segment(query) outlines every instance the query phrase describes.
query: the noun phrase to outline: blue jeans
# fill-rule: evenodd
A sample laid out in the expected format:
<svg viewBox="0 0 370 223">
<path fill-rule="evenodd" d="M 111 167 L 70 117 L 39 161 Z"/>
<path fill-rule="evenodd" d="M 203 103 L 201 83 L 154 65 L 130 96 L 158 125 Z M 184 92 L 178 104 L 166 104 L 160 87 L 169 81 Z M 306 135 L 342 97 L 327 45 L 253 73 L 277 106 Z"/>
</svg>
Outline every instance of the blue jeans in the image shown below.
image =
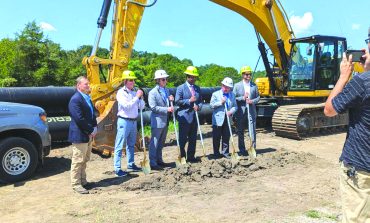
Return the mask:
<svg viewBox="0 0 370 223">
<path fill-rule="evenodd" d="M 134 162 L 134 146 L 136 142 L 137 130 L 137 122 L 120 118 L 118 118 L 117 123 L 117 131 L 115 143 L 114 156 L 114 170 L 117 171 L 121 169 L 121 165 L 122 149 L 124 145 L 126 145 L 126 149 L 127 165 L 128 168 L 133 166 Z"/>
</svg>

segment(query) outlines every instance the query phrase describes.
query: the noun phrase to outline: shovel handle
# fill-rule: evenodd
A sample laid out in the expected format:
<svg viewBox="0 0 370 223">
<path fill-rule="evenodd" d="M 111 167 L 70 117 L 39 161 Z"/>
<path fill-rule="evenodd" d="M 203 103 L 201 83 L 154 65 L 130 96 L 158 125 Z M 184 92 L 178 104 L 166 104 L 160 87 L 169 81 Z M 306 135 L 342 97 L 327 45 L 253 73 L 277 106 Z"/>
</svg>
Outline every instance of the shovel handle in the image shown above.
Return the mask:
<svg viewBox="0 0 370 223">
<path fill-rule="evenodd" d="M 146 150 L 145 143 L 145 139 L 144 130 L 143 115 L 142 108 L 140 108 L 140 118 L 141 124 L 142 140 L 144 151 L 144 155 Z"/>
<path fill-rule="evenodd" d="M 180 147 L 179 144 L 179 139 L 177 130 L 176 121 L 175 115 L 173 111 L 173 120 L 175 133 L 176 137 L 177 147 L 179 148 Z M 173 107 L 173 103 L 171 100 L 170 105 L 171 103 L 171 107 Z"/>
<path fill-rule="evenodd" d="M 225 109 L 225 113 L 227 118 L 228 126 L 230 134 L 230 136 L 233 148 L 233 153 L 235 153 L 235 147 L 233 138 L 231 126 L 230 121 L 229 115 L 228 117 L 227 113 L 227 109 L 226 102 L 224 105 Z"/>
<path fill-rule="evenodd" d="M 202 146 L 204 149 L 204 143 L 201 130 L 200 125 L 198 113 L 199 112 L 195 111 L 196 119 L 198 127 L 198 129 L 201 141 Z"/>
</svg>

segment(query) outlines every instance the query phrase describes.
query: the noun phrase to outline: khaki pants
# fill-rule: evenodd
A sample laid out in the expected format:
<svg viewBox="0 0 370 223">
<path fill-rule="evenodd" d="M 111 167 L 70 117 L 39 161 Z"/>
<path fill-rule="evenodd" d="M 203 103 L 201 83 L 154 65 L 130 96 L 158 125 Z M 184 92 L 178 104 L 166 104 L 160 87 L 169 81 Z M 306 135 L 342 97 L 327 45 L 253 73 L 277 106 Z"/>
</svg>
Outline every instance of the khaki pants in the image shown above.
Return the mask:
<svg viewBox="0 0 370 223">
<path fill-rule="evenodd" d="M 370 173 L 362 171 L 356 171 L 356 175 L 351 178 L 347 176 L 347 171 L 349 168 L 341 162 L 340 175 L 340 186 L 342 205 L 342 211 L 343 215 L 342 222 L 345 223 L 370 223 Z"/>
<path fill-rule="evenodd" d="M 71 166 L 71 181 L 72 187 L 75 187 L 80 185 L 84 185 L 87 183 L 86 176 L 86 164 L 90 159 L 91 152 L 92 146 L 92 141 L 90 137 L 90 141 L 87 143 L 73 143 L 72 146 L 73 152 Z"/>
</svg>

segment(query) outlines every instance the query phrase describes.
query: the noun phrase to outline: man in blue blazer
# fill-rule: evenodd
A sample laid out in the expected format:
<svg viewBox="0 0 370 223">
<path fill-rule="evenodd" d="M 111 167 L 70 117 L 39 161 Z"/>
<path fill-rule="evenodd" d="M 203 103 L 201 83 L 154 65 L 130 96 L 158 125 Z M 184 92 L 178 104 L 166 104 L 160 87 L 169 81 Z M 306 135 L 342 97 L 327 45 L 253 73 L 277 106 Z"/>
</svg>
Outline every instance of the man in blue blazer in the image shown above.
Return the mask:
<svg viewBox="0 0 370 223">
<path fill-rule="evenodd" d="M 196 143 L 197 129 L 197 123 L 195 115 L 195 111 L 200 111 L 202 107 L 202 100 L 200 91 L 200 87 L 195 84 L 196 79 L 199 75 L 196 67 L 192 66 L 188 66 L 184 73 L 187 75 L 187 79 L 185 83 L 177 87 L 175 99 L 175 103 L 179 107 L 177 111 L 177 117 L 179 124 L 179 141 L 180 147 L 181 157 L 186 157 L 188 162 L 195 162 L 199 161 L 195 158 Z M 188 149 L 186 154 L 185 152 L 185 146 L 188 141 Z"/>
<path fill-rule="evenodd" d="M 73 152 L 71 166 L 71 182 L 73 190 L 81 194 L 88 194 L 89 192 L 84 188 L 87 184 L 86 175 L 86 164 L 90 159 L 92 144 L 92 140 L 95 136 L 97 132 L 97 123 L 93 105 L 89 95 L 90 91 L 89 80 L 85 77 L 81 76 L 76 79 L 77 85 L 76 84 L 77 91 L 71 98 L 68 107 L 71 118 L 68 141 L 72 143 Z"/>
<path fill-rule="evenodd" d="M 230 132 L 228 124 L 227 115 L 231 120 L 231 116 L 237 111 L 237 106 L 234 93 L 232 92 L 233 84 L 233 80 L 227 76 L 222 82 L 222 86 L 220 90 L 214 92 L 211 98 L 210 105 L 213 110 L 212 119 L 212 126 L 213 132 L 212 130 L 213 146 L 214 154 L 215 158 L 219 158 L 223 156 L 229 158 L 229 148 Z M 222 149 L 220 154 L 220 143 L 222 137 Z M 225 105 L 226 103 L 227 112 L 225 112 Z"/>
<path fill-rule="evenodd" d="M 168 129 L 168 120 L 169 116 L 174 110 L 174 109 L 169 102 L 174 100 L 174 98 L 169 92 L 168 88 L 166 88 L 168 75 L 165 70 L 156 70 L 154 80 L 156 81 L 157 85 L 149 92 L 148 101 L 149 106 L 152 112 L 150 117 L 151 123 L 151 138 L 150 142 L 149 151 L 150 165 L 152 170 L 158 170 L 165 167 L 169 165 L 163 162 L 162 151 L 165 141 Z"/>
<path fill-rule="evenodd" d="M 235 95 L 238 108 L 236 114 L 237 122 L 238 140 L 239 150 L 242 156 L 247 154 L 244 141 L 244 132 L 247 126 L 250 134 L 253 148 L 256 148 L 256 122 L 257 116 L 256 105 L 260 99 L 258 89 L 255 83 L 251 82 L 251 77 L 252 69 L 248 66 L 242 66 L 240 73 L 242 75 L 243 79 L 235 85 L 233 91 Z M 248 116 L 248 106 L 249 108 L 249 119 Z"/>
</svg>

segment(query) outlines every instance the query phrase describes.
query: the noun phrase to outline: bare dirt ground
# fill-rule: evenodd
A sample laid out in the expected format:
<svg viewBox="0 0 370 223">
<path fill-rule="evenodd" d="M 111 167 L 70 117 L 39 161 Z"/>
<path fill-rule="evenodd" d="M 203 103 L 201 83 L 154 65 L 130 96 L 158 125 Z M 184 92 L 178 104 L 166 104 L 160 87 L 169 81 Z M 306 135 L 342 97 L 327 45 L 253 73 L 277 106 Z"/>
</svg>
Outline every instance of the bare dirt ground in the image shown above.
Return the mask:
<svg viewBox="0 0 370 223">
<path fill-rule="evenodd" d="M 71 153 L 70 147 L 54 149 L 46 159 L 45 166 L 30 180 L 10 185 L 0 185 L 0 222 L 337 222 L 340 218 L 340 199 L 338 187 L 338 160 L 345 138 L 345 133 L 311 138 L 306 140 L 298 141 L 277 137 L 272 133 L 263 131 L 257 134 L 257 146 L 258 158 L 253 162 L 243 157 L 238 164 L 226 159 L 210 160 L 206 163 L 196 163 L 184 168 L 176 169 L 174 161 L 177 155 L 173 133 L 167 136 L 167 145 L 164 150 L 164 158 L 166 162 L 172 162 L 173 167 L 160 171 L 154 171 L 146 177 L 143 173 L 134 173 L 124 178 L 116 178 L 112 170 L 113 162 L 112 158 L 103 158 L 93 153 L 87 169 L 88 180 L 91 184 L 91 194 L 81 195 L 74 193 L 70 186 L 69 174 Z M 211 126 L 202 126 L 205 137 L 205 146 L 208 155 L 212 150 Z M 142 153 L 136 153 L 135 158 L 137 165 L 142 160 Z M 200 140 L 197 145 L 197 155 L 201 155 Z"/>
</svg>

